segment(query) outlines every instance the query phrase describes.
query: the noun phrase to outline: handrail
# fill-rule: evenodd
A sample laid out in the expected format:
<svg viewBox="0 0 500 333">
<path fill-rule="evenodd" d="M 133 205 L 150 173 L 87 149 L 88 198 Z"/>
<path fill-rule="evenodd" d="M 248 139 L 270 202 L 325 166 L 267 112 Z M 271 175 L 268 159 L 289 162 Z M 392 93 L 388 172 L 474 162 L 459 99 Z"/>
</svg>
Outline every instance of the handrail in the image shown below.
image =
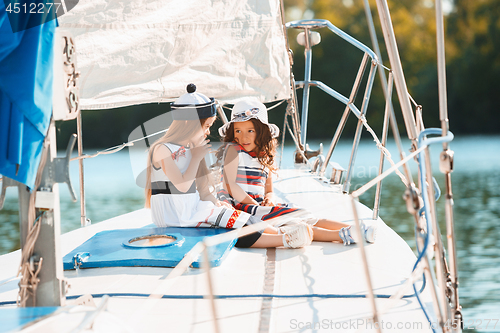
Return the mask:
<svg viewBox="0 0 500 333">
<path fill-rule="evenodd" d="M 344 193 L 349 193 L 351 179 L 354 167 L 355 158 L 356 158 L 363 127 L 364 123 L 364 118 L 367 112 L 370 97 L 375 77 L 377 64 L 373 61 L 371 66 L 367 81 L 366 87 L 360 114 L 354 140 L 349 164 L 346 177 L 343 188 Z"/>
<path fill-rule="evenodd" d="M 315 19 L 311 20 L 299 20 L 293 21 L 286 23 L 286 28 L 303 29 L 317 29 L 327 27 L 331 31 L 352 45 L 364 52 L 368 54 L 374 61 L 378 63 L 378 58 L 376 54 L 368 47 L 362 43 L 352 37 L 337 27 L 327 20 L 323 19 Z"/>
<path fill-rule="evenodd" d="M 324 176 L 325 171 L 329 161 L 338 142 L 341 134 L 344 128 L 348 117 L 350 108 L 354 113 L 355 105 L 353 104 L 357 95 L 366 66 L 368 59 L 368 54 L 365 52 L 363 58 L 357 73 L 355 81 L 351 90 L 351 92 L 342 117 L 337 128 L 335 133 L 332 139 L 328 153 L 322 166 L 319 172 L 319 176 Z"/>
<path fill-rule="evenodd" d="M 442 93 L 445 87 L 444 68 L 444 54 L 441 0 L 436 1 L 436 12 L 438 51 L 438 74 L 440 81 L 440 109 L 441 129 L 425 129 L 421 115 L 421 108 L 418 104 L 415 116 L 410 102 L 411 97 L 408 92 L 386 0 L 376 0 L 384 36 L 388 50 L 389 59 L 394 70 L 389 70 L 389 81 L 385 81 L 384 67 L 379 61 L 379 50 L 376 55 L 372 50 L 345 33 L 326 20 L 303 20 L 286 23 L 287 28 L 303 29 L 307 36 L 312 29 L 327 28 L 352 45 L 365 52 L 357 77 L 352 89 L 350 99 L 319 81 L 312 81 L 307 65 L 304 81 L 297 81 L 296 88 L 304 88 L 304 96 L 303 103 L 308 103 L 308 91 L 310 86 L 316 86 L 346 106 L 344 113 L 340 121 L 325 162 L 320 168 L 319 175 L 323 176 L 334 148 L 342 132 L 349 113 L 354 113 L 358 119 L 358 125 L 355 136 L 347 175 L 344 187 L 344 193 L 349 192 L 349 185 L 360 135 L 363 125 L 367 128 L 377 142 L 377 146 L 382 152 L 380 159 L 378 176 L 350 194 L 352 201 L 373 186 L 377 185 L 373 219 L 377 219 L 382 180 L 395 171 L 409 189 L 414 187 L 411 172 L 406 162 L 415 157 L 418 159 L 419 183 L 424 204 L 422 210 L 412 209 L 409 204 L 409 212 L 414 215 L 419 232 L 426 235 L 424 242 L 417 232 L 417 249 L 419 253 L 412 276 L 414 280 L 417 268 L 422 260 L 424 275 L 432 281 L 430 285 L 432 298 L 440 326 L 445 331 L 444 323 L 451 319 L 462 319 L 458 302 L 454 242 L 450 175 L 453 162 L 453 152 L 448 152 L 448 142 L 453 139 L 453 134 L 449 132 L 445 97 Z M 448 244 L 450 250 L 452 275 L 450 287 L 446 283 L 446 275 L 448 271 L 441 234 L 437 222 L 436 209 L 434 201 L 434 190 L 430 185 L 433 181 L 430 160 L 429 145 L 442 142 L 443 146 L 440 168 L 446 177 L 447 192 L 446 211 L 447 235 L 452 237 Z M 386 105 L 381 143 L 366 121 L 367 102 L 373 85 L 374 73 L 378 65 L 386 99 Z M 400 146 L 400 138 L 391 101 L 393 79 L 398 94 L 408 136 L 412 140 L 413 152 L 406 157 Z M 367 82 L 361 112 L 354 104 L 354 99 L 359 89 L 360 82 L 367 64 L 367 57 L 372 58 L 371 67 Z M 390 159 L 390 155 L 385 148 L 389 122 L 392 128 L 400 153 L 401 161 L 396 164 Z M 429 238 L 432 234 L 436 234 L 436 273 L 427 250 L 432 247 Z M 371 289 L 371 281 L 363 246 L 361 246 L 367 281 Z M 374 321 L 379 317 L 373 295 L 373 290 L 368 291 L 372 301 Z M 391 168 L 383 173 L 384 154 L 391 163 Z M 370 31 L 374 47 L 377 47 L 373 22 L 371 21 Z M 307 106 L 303 106 L 302 125 L 307 124 Z M 311 61 L 310 46 L 306 39 L 306 61 Z M 424 211 L 427 228 L 421 227 L 421 211 Z M 367 1 L 364 1 L 366 14 L 370 22 L 371 14 Z M 417 298 L 426 317 L 431 320 L 416 291 Z M 355 205 L 353 205 L 356 226 L 360 228 Z M 450 298 L 455 317 L 450 313 L 447 304 Z M 404 165 L 405 178 L 397 168 Z M 440 138 L 427 138 L 427 135 L 437 135 L 442 134 Z M 418 193 L 414 191 L 409 197 L 414 200 Z M 305 134 L 303 138 L 305 145 Z"/>
<path fill-rule="evenodd" d="M 378 62 L 378 56 L 370 49 L 365 45 L 355 39 L 336 27 L 327 20 L 315 19 L 317 20 L 303 20 L 290 22 L 286 24 L 287 28 L 304 29 L 307 33 L 311 29 L 317 29 L 327 27 L 332 31 L 359 49 L 365 51 L 352 89 L 349 98 L 343 95 L 322 82 L 310 79 L 310 66 L 307 65 L 312 61 L 311 47 L 306 42 L 306 64 L 305 80 L 296 82 L 296 89 L 304 88 L 304 94 L 302 112 L 302 134 L 301 138 L 304 142 L 295 142 L 298 151 L 301 151 L 300 145 L 305 146 L 306 140 L 306 134 L 308 105 L 308 90 L 310 86 L 316 86 L 340 102 L 346 105 L 344 112 L 333 138 L 324 162 L 321 166 L 318 172 L 319 176 L 323 177 L 330 159 L 346 124 L 350 111 L 358 118 L 358 124 L 354 140 L 352 152 L 343 189 L 346 194 L 349 190 L 349 185 L 352 174 L 361 132 L 364 125 L 370 133 L 371 133 L 379 148 L 393 166 L 394 163 L 385 147 L 376 136 L 372 129 L 367 125 L 365 116 L 371 92 L 374 82 L 374 78 L 377 67 L 382 68 L 386 68 Z M 354 101 L 359 90 L 362 78 L 364 74 L 369 58 L 371 58 L 371 67 L 366 86 L 362 105 L 360 110 L 355 106 Z M 391 113 L 389 116 L 391 120 L 391 127 L 398 144 L 400 142 L 399 137 L 399 132 L 395 123 L 395 117 L 392 108 L 392 104 L 390 104 Z M 410 170 L 405 163 L 404 168 L 407 177 L 398 172 L 398 174 L 406 186 L 409 179 L 412 183 Z M 402 151 L 400 144 L 397 145 L 400 150 L 400 157 L 403 159 L 405 155 Z M 287 115 L 285 113 L 285 125 Z"/>
<path fill-rule="evenodd" d="M 285 26 L 288 28 L 303 29 L 305 34 L 305 64 L 304 81 L 298 81 L 296 85 L 300 85 L 303 89 L 302 109 L 301 120 L 301 132 L 300 141 L 301 145 L 305 147 L 307 138 L 307 125 L 308 115 L 309 93 L 310 86 L 313 85 L 311 81 L 312 51 L 312 46 L 310 42 L 310 30 L 326 27 L 331 31 L 352 45 L 361 50 L 370 57 L 371 57 L 373 66 L 378 65 L 378 57 L 372 50 L 365 45 L 341 30 L 327 20 L 317 19 L 312 20 L 301 20 L 289 22 Z M 331 91 L 326 93 L 328 93 L 338 99 L 345 104 L 349 104 L 346 98 L 330 88 Z M 367 83 L 367 87 L 366 91 L 371 91 L 371 87 L 372 83 Z M 316 82 L 317 85 L 324 85 L 320 82 Z M 327 159 L 325 164 L 329 164 Z M 348 175 L 350 174 L 348 170 Z"/>
<path fill-rule="evenodd" d="M 391 71 L 389 74 L 389 82 L 388 86 L 386 90 L 386 106 L 384 116 L 383 126 L 382 141 L 381 143 L 385 148 L 387 139 L 388 132 L 388 128 L 390 117 L 391 112 L 393 112 L 391 100 L 393 84 L 393 75 Z M 382 181 L 379 181 L 377 184 L 375 196 L 373 212 L 372 219 L 374 220 L 378 219 L 381 195 L 382 185 Z M 383 152 L 381 152 L 380 157 L 378 174 L 382 174 L 383 170 L 385 158 Z"/>
</svg>

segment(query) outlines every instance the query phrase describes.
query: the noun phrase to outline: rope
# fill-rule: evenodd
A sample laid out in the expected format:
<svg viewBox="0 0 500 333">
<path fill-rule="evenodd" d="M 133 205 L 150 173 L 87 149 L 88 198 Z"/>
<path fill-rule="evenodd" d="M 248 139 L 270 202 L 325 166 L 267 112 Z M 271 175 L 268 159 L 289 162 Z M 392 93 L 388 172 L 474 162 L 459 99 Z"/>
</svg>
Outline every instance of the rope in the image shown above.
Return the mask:
<svg viewBox="0 0 500 333">
<path fill-rule="evenodd" d="M 287 106 L 284 118 L 283 131 L 282 136 L 281 153 L 279 166 L 281 169 L 281 162 L 283 157 L 284 151 L 284 147 L 286 130 L 288 127 L 288 130 L 295 144 L 296 148 L 296 150 L 300 153 L 302 157 L 306 162 L 308 166 L 309 166 L 312 170 L 313 166 L 310 162 L 305 155 L 297 138 L 297 131 L 296 127 L 293 127 L 294 133 L 292 133 L 292 128 L 289 124 L 288 120 L 288 116 L 293 116 L 293 107 L 291 103 L 289 102 Z"/>
<path fill-rule="evenodd" d="M 17 300 L 18 306 L 24 307 L 26 306 L 26 302 L 30 295 L 33 297 L 33 304 L 36 304 L 36 291 L 39 280 L 37 277 L 41 269 L 43 261 L 42 257 L 38 263 L 38 267 L 35 271 L 33 266 L 31 268 L 30 260 L 33 255 L 34 249 L 41 227 L 41 220 L 45 212 L 43 212 L 36 218 L 35 198 L 36 199 L 36 192 L 30 192 L 28 207 L 27 221 L 28 233 L 23 247 L 21 251 L 21 261 L 17 276 L 21 275 L 19 283 L 19 290 Z M 50 147 L 49 136 L 46 136 L 44 140 L 41 157 L 35 180 L 34 188 L 38 189 L 41 183 L 44 168 L 47 161 L 48 152 Z"/>
<path fill-rule="evenodd" d="M 373 129 L 368 125 L 365 115 L 361 115 L 359 118 L 362 122 L 364 126 L 367 130 L 372 136 L 374 141 L 375 141 L 377 148 L 382 151 L 382 152 L 392 166 L 395 166 L 395 162 L 392 160 L 390 152 L 385 148 L 379 140 Z M 395 171 L 400 178 L 403 183 L 408 187 L 408 182 L 405 176 L 398 170 L 400 169 L 396 169 Z"/>
<path fill-rule="evenodd" d="M 0 286 L 2 286 L 7 284 L 15 280 L 19 280 L 20 278 L 16 276 L 17 277 L 13 277 L 4 281 L 1 284 L 0 282 Z"/>
<path fill-rule="evenodd" d="M 110 154 L 115 153 L 121 150 L 126 147 L 135 145 L 134 144 L 134 143 L 148 138 L 165 132 L 169 129 L 168 128 L 163 130 L 162 130 L 146 136 L 127 142 L 120 145 L 108 148 L 102 151 L 98 151 L 96 154 L 90 155 L 84 155 L 76 157 L 71 159 L 71 161 L 89 158 L 93 158 L 99 156 L 97 155 L 106 154 Z"/>
<path fill-rule="evenodd" d="M 19 283 L 19 290 L 17 302 L 18 307 L 26 307 L 26 302 L 30 295 L 33 297 L 33 304 L 36 304 L 36 290 L 39 282 L 38 275 L 41 269 L 43 261 L 41 257 L 37 268 L 35 271 L 29 260 L 33 255 L 35 244 L 38 238 L 41 226 L 42 217 L 46 212 L 42 212 L 36 219 L 34 224 L 30 229 L 25 242 L 22 252 L 22 258 L 20 267 L 19 267 L 17 276 L 21 275 Z"/>
<path fill-rule="evenodd" d="M 292 138 L 297 148 L 297 151 L 301 154 L 302 158 L 306 161 L 307 164 L 312 170 L 313 166 L 309 160 L 307 158 L 304 153 L 300 148 L 300 143 L 299 145 L 298 141 L 292 132 L 292 130 L 288 122 L 288 120 L 285 116 L 285 121 L 287 129 L 288 128 L 290 135 Z"/>
<path fill-rule="evenodd" d="M 290 104 L 289 102 L 286 109 L 285 118 L 288 116 L 292 117 L 294 134 L 296 138 L 299 138 L 300 126 L 300 122 L 299 124 L 296 120 L 296 116 L 297 114 L 294 107 L 293 100 L 290 100 Z M 301 146 L 297 147 L 302 151 Z M 296 140 L 299 141 L 301 140 Z"/>
</svg>

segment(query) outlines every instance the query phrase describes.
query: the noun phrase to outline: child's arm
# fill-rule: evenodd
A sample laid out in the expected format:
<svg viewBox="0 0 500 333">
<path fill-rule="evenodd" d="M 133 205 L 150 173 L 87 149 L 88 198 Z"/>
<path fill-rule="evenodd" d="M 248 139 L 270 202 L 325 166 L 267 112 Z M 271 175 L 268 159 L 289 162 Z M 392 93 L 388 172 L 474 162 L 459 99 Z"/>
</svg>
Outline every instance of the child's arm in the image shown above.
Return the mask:
<svg viewBox="0 0 500 333">
<path fill-rule="evenodd" d="M 270 173 L 269 176 L 266 181 L 265 186 L 265 197 L 262 203 L 263 206 L 275 206 L 276 204 L 273 189 L 272 176 Z"/>
<path fill-rule="evenodd" d="M 198 188 L 199 193 L 200 195 L 200 199 L 203 201 L 211 201 L 214 205 L 218 207 L 223 206 L 230 209 L 234 209 L 229 203 L 222 201 L 220 201 L 217 199 L 215 197 L 208 189 L 202 189 Z"/>
<path fill-rule="evenodd" d="M 192 159 L 186 171 L 182 174 L 172 158 L 172 153 L 165 145 L 161 145 L 154 150 L 153 157 L 153 164 L 160 165 L 164 173 L 177 189 L 182 192 L 187 192 L 195 179 L 200 162 L 209 151 L 211 145 L 209 145 L 207 140 L 201 145 L 191 149 Z"/>
<path fill-rule="evenodd" d="M 224 206 L 231 209 L 234 208 L 229 204 L 225 202 L 221 201 L 220 201 L 211 193 L 209 188 L 206 186 L 201 186 L 197 185 L 203 183 L 201 181 L 200 183 L 201 177 L 210 177 L 209 173 L 208 175 L 197 175 L 196 181 L 199 194 L 202 201 L 210 201 L 215 205 L 219 207 Z"/>
<path fill-rule="evenodd" d="M 229 145 L 227 149 L 223 167 L 223 183 L 224 187 L 234 199 L 238 202 L 245 204 L 249 204 L 258 205 L 258 203 L 245 192 L 236 182 L 239 158 L 238 153 L 234 147 Z"/>
<path fill-rule="evenodd" d="M 203 177 L 209 177 L 209 175 L 203 175 L 201 176 L 198 174 L 196 179 L 198 192 L 199 192 L 200 198 L 203 201 L 210 201 L 215 204 L 217 204 L 218 200 L 211 194 L 209 188 L 206 186 L 201 186 L 202 182 L 201 181 Z"/>
</svg>

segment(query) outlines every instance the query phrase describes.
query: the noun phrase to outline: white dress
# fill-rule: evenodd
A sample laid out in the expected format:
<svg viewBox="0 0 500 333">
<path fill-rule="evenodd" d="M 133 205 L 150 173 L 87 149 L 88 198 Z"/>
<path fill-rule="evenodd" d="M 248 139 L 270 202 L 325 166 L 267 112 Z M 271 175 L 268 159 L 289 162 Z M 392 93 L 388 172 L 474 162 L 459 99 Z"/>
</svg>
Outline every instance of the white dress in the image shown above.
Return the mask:
<svg viewBox="0 0 500 333">
<path fill-rule="evenodd" d="M 194 181 L 190 189 L 185 193 L 178 191 L 169 180 L 161 168 L 156 169 L 153 164 L 152 168 L 151 181 L 152 185 L 151 208 L 152 219 L 155 224 L 160 227 L 210 227 L 233 228 L 240 228 L 246 224 L 251 214 L 234 209 L 229 209 L 225 207 L 218 207 L 210 201 L 201 201 L 199 194 Z M 169 149 L 176 165 L 182 174 L 186 171 L 192 158 L 190 149 L 176 144 L 168 143 L 163 144 Z"/>
</svg>

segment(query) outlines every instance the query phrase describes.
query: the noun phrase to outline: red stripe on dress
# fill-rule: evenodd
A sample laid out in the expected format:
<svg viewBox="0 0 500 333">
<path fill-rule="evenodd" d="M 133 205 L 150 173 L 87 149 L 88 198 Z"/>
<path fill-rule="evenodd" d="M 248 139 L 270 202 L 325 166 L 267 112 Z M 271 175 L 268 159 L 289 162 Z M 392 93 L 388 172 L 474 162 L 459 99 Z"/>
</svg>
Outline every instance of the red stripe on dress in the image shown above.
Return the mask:
<svg viewBox="0 0 500 333">
<path fill-rule="evenodd" d="M 249 179 L 260 179 L 264 177 L 261 176 L 254 176 L 248 175 L 238 174 L 239 177 Z"/>
<path fill-rule="evenodd" d="M 204 222 L 199 222 L 196 227 L 198 228 L 202 223 L 207 223 L 209 224 L 208 220 L 210 216 L 211 216 L 214 211 L 214 209 L 213 207 L 210 213 L 207 217 Z"/>
<path fill-rule="evenodd" d="M 262 220 L 266 220 L 270 219 L 283 215 L 299 210 L 300 209 L 294 208 L 283 208 L 274 206 L 271 212 L 267 214 L 262 217 Z M 274 209 L 277 208 L 276 210 Z"/>
<path fill-rule="evenodd" d="M 226 228 L 232 228 L 237 220 L 241 213 L 241 211 L 235 210 L 229 219 L 227 225 L 226 223 Z"/>
</svg>

